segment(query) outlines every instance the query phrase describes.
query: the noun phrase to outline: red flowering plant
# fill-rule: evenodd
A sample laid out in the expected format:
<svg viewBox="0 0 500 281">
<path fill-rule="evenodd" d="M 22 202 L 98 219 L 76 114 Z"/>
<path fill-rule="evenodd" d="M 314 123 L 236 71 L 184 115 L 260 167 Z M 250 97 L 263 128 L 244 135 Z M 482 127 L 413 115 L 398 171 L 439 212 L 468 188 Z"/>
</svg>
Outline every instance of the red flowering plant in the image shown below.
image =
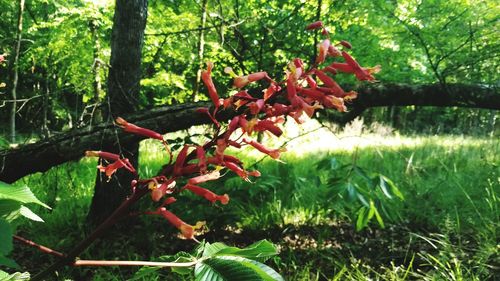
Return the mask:
<svg viewBox="0 0 500 281">
<path fill-rule="evenodd" d="M 221 98 L 213 82 L 211 74 L 214 66 L 212 62 L 207 62 L 207 69 L 202 72 L 201 78 L 207 89 L 213 108 L 198 108 L 197 113 L 206 115 L 213 122 L 214 130 L 213 136 L 205 143 L 184 145 L 178 153 L 174 156 L 162 135 L 151 130 L 134 125 L 119 117 L 115 122 L 126 132 L 157 140 L 163 144 L 170 156 L 169 161 L 157 176 L 150 178 L 141 178 L 129 160 L 116 154 L 100 151 L 87 151 L 86 156 L 99 157 L 103 162 L 97 168 L 110 177 L 119 169 L 126 169 L 136 177 L 131 183 L 132 194 L 104 224 L 113 222 L 119 217 L 127 214 L 127 208 L 148 193 L 152 201 L 159 203 L 156 209 L 139 212 L 145 215 L 157 215 L 165 218 L 168 223 L 177 228 L 186 239 L 196 240 L 197 231 L 204 226 L 202 221 L 192 224 L 185 222 L 177 215 L 168 210 L 169 206 L 177 202 L 177 195 L 182 192 L 190 192 L 213 203 L 230 204 L 229 194 L 219 194 L 204 187 L 204 183 L 220 179 L 222 170 L 233 172 L 244 180 L 250 181 L 262 174 L 256 170 L 247 170 L 243 162 L 236 157 L 228 154 L 228 148 L 240 148 L 250 146 L 278 161 L 285 148 L 270 148 L 254 139 L 253 135 L 258 132 L 263 132 L 278 138 L 283 134 L 282 124 L 288 115 L 299 124 L 314 116 L 316 110 L 324 108 L 347 112 L 346 104 L 357 97 L 357 93 L 353 91 L 346 91 L 333 79 L 338 72 L 353 74 L 358 80 L 375 82 L 373 74 L 379 71 L 380 67 L 368 68 L 363 67 L 345 51 L 352 47 L 347 41 L 333 43 L 327 30 L 320 20 L 307 26 L 307 30 L 321 30 L 324 38 L 318 45 L 318 55 L 312 65 L 307 65 L 299 58 L 294 59 L 288 64 L 284 81 L 277 81 L 264 72 L 259 72 L 238 76 L 229 66 L 223 70 L 234 78 L 233 85 L 237 92 L 226 98 Z M 210 258 L 204 255 L 224 252 L 226 256 L 218 256 L 219 259 L 236 262 L 235 253 L 242 250 L 217 243 L 211 244 L 206 243 L 203 257 L 183 263 L 165 263 L 157 266 L 195 266 L 195 275 L 213 274 L 209 267 L 216 267 L 215 262 L 209 265 Z M 267 241 L 262 241 L 250 246 L 256 256 L 269 257 L 277 253 L 276 249 Z M 260 95 L 252 95 L 245 87 L 258 81 L 267 85 Z M 235 113 L 226 126 L 218 122 L 217 112 L 230 111 Z M 270 274 L 273 280 L 282 278 L 272 270 L 259 262 L 261 269 L 257 274 Z M 80 261 L 73 261 L 73 265 L 104 265 L 103 261 Z M 131 265 L 124 264 L 116 262 L 112 265 Z M 252 258 L 250 255 L 241 258 Z M 69 257 L 75 258 L 77 254 Z"/>
</svg>

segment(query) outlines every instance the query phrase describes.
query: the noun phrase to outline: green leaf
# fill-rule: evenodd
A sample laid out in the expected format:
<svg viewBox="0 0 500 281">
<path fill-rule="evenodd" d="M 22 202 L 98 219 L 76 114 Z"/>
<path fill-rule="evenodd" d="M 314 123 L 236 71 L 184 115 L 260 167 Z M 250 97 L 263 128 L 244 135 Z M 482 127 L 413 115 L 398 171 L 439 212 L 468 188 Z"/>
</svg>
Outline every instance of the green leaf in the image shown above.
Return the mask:
<svg viewBox="0 0 500 281">
<path fill-rule="evenodd" d="M 248 246 L 248 247 L 242 249 L 235 247 L 230 247 L 224 248 L 217 252 L 216 255 L 224 255 L 239 256 L 263 262 L 273 256 L 277 255 L 278 251 L 276 247 L 270 242 L 266 240 L 262 240 Z"/>
<path fill-rule="evenodd" d="M 13 186 L 6 183 L 0 181 L 0 199 L 6 199 L 18 201 L 22 203 L 34 203 L 42 206 L 46 208 L 50 209 L 50 207 L 39 200 L 35 196 L 27 186 L 19 187 Z"/>
<path fill-rule="evenodd" d="M 186 262 L 190 262 L 192 261 L 196 258 L 190 254 L 186 252 L 181 251 L 172 256 L 173 255 L 159 257 L 161 258 L 158 259 L 163 262 L 177 262 L 181 263 Z M 189 274 L 193 271 L 192 267 L 172 267 L 171 270 L 176 273 L 183 275 Z"/>
<path fill-rule="evenodd" d="M 392 199 L 393 197 L 390 193 L 387 186 L 387 182 L 385 181 L 384 176 L 380 175 L 379 177 L 380 181 L 379 180 L 379 185 L 382 191 L 387 198 Z"/>
<path fill-rule="evenodd" d="M 357 193 L 357 196 L 359 200 L 364 206 L 369 207 L 369 204 L 365 197 L 360 193 Z"/>
<path fill-rule="evenodd" d="M 404 197 L 402 193 L 399 189 L 394 183 L 393 181 L 386 177 L 382 175 L 382 176 L 384 180 L 390 187 L 393 194 L 397 197 L 402 200 L 404 200 Z"/>
<path fill-rule="evenodd" d="M 0 219 L 0 255 L 4 255 L 4 256 L 11 252 L 13 248 L 12 237 L 13 235 L 12 230 L 10 225 L 6 220 L 2 219 Z"/>
<path fill-rule="evenodd" d="M 221 250 L 225 248 L 226 248 L 230 247 L 224 244 L 225 243 L 218 242 L 211 244 L 207 242 L 205 245 L 202 256 L 205 257 L 209 257 L 214 255 Z"/>
<path fill-rule="evenodd" d="M 197 281 L 222 281 L 227 280 L 250 281 L 250 280 L 279 281 L 284 280 L 278 273 L 268 266 L 259 262 L 246 258 L 234 256 L 217 256 L 215 257 L 209 258 L 198 263 L 195 267 L 195 277 Z"/>
<path fill-rule="evenodd" d="M 30 274 L 27 272 L 23 272 L 25 273 L 18 272 L 11 274 L 8 273 L 0 270 L 0 280 L 5 281 L 14 281 L 29 280 L 30 278 Z"/>
<path fill-rule="evenodd" d="M 346 189 L 348 194 L 348 200 L 350 201 L 354 201 L 357 196 L 356 197 L 357 193 L 355 186 L 350 182 L 346 183 L 347 187 Z"/>
<path fill-rule="evenodd" d="M 18 201 L 12 200 L 1 199 L 0 202 L 0 218 L 2 218 L 9 222 L 11 222 L 15 219 L 20 216 L 20 209 L 22 205 Z"/>
<path fill-rule="evenodd" d="M 366 215 L 367 207 L 361 207 L 358 211 L 358 213 L 356 223 L 356 230 L 359 231 L 365 227 L 366 225 L 367 220 L 366 219 Z"/>
<path fill-rule="evenodd" d="M 373 204 L 373 202 L 370 203 L 372 203 L 370 209 L 371 208 L 373 208 L 376 219 L 379 224 L 382 228 L 385 228 L 385 225 L 381 216 L 379 212 L 378 211 L 377 207 Z"/>
<path fill-rule="evenodd" d="M 12 268 L 19 268 L 19 265 L 13 260 L 2 255 L 0 255 L 0 265 L 1 265 Z M 9 280 L 15 280 L 13 279 L 6 279 Z M 0 277 L 0 280 L 4 280 L 5 279 L 1 279 Z"/>
<path fill-rule="evenodd" d="M 20 210 L 20 214 L 25 217 L 34 221 L 43 222 L 44 222 L 43 219 L 33 212 L 28 208 L 24 206 L 21 206 Z"/>
<path fill-rule="evenodd" d="M 354 166 L 353 169 L 355 173 L 363 178 L 370 186 L 372 185 L 372 181 L 370 177 L 367 174 L 362 168 L 358 166 Z"/>
</svg>

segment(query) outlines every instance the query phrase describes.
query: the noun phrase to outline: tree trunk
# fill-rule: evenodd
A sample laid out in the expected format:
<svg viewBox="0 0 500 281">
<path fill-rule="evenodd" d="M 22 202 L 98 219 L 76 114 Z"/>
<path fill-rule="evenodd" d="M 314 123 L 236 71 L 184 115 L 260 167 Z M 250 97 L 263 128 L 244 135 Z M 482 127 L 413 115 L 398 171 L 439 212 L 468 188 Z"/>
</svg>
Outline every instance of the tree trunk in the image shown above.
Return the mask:
<svg viewBox="0 0 500 281">
<path fill-rule="evenodd" d="M 141 56 L 144 37 L 144 33 L 147 17 L 147 0 L 117 0 L 115 10 L 111 43 L 111 53 L 110 68 L 108 78 L 108 109 L 104 116 L 111 123 L 117 116 L 137 110 L 141 73 Z M 133 178 L 129 173 L 118 173 L 109 180 L 98 173 L 96 177 L 95 191 L 88 217 L 89 221 L 94 224 L 100 223 L 112 213 L 123 201 L 130 192 L 130 183 Z M 139 148 L 137 140 L 125 143 L 120 142 L 117 138 L 110 142 L 102 142 L 101 150 L 120 154 L 127 158 L 137 167 Z"/>
<path fill-rule="evenodd" d="M 11 143 L 16 143 L 16 124 L 17 102 L 17 89 L 18 83 L 19 61 L 20 49 L 21 45 L 23 26 L 23 16 L 25 4 L 25 0 L 19 0 L 18 11 L 17 31 L 16 38 L 16 42 L 14 50 L 15 54 L 13 64 L 13 74 L 11 94 L 12 102 L 11 101 L 10 124 L 10 139 Z"/>
<path fill-rule="evenodd" d="M 80 159 L 86 150 L 97 150 L 101 148 L 101 144 L 109 144 L 116 145 L 119 139 L 122 146 L 137 142 L 141 137 L 121 132 L 115 132 L 113 123 L 109 122 L 95 125 L 91 128 L 87 127 L 77 129 L 58 135 L 53 136 L 50 140 L 45 140 L 13 149 L 0 150 L 0 180 L 11 183 L 26 175 L 37 172 L 43 172 L 54 166 L 67 162 Z M 348 106 L 349 112 L 342 114 L 332 114 L 331 118 L 333 122 L 344 124 L 359 116 L 366 108 L 389 106 L 451 106 L 500 110 L 500 99 L 496 89 L 482 86 L 455 84 L 448 85 L 449 92 L 444 94 L 439 84 L 413 86 L 393 84 L 387 85 L 368 85 L 357 90 L 360 94 L 357 100 Z M 146 111 L 124 116 L 131 123 L 163 133 L 179 131 L 195 125 L 207 124 L 211 123 L 206 114 L 196 113 L 197 108 L 211 106 L 208 102 L 175 105 L 154 108 Z M 235 113 L 225 109 L 216 117 L 220 121 L 225 121 L 232 117 Z"/>
<path fill-rule="evenodd" d="M 100 44 L 98 34 L 98 30 L 97 21 L 93 19 L 89 22 L 89 26 L 91 33 L 93 44 L 93 65 L 92 69 L 94 78 L 93 85 L 93 99 L 95 104 L 92 110 L 91 118 L 90 122 L 93 124 L 97 123 L 101 123 L 103 120 L 101 105 L 101 97 L 102 89 L 100 72 L 101 66 L 101 60 L 99 59 L 100 49 Z"/>
</svg>

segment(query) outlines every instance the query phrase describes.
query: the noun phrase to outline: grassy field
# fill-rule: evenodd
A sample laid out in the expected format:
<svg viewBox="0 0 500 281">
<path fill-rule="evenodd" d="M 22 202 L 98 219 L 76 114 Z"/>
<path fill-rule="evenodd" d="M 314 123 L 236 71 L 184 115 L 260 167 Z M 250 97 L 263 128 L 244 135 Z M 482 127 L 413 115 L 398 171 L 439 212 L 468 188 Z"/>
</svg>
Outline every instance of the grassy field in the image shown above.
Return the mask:
<svg viewBox="0 0 500 281">
<path fill-rule="evenodd" d="M 334 134 L 325 128 L 318 129 L 314 124 L 302 130 L 289 130 L 288 152 L 282 159 L 285 163 L 264 159 L 259 154 L 247 151 L 239 152 L 247 165 L 254 165 L 264 175 L 253 183 L 244 182 L 228 173 L 223 179 L 212 185 L 214 191 L 230 194 L 231 202 L 225 206 L 213 206 L 203 200 L 183 193 L 172 209 L 187 222 L 207 221 L 208 231 L 199 238 L 212 242 L 220 241 L 239 246 L 247 245 L 259 239 L 269 239 L 279 246 L 281 254 L 269 263 L 288 280 L 494 280 L 500 273 L 499 250 L 500 143 L 497 139 L 456 136 L 401 136 L 379 128 L 373 133 L 358 124 L 345 131 Z M 17 229 L 20 234 L 37 242 L 63 251 L 68 249 L 89 231 L 85 225 L 86 212 L 90 203 L 96 163 L 87 158 L 77 163 L 69 163 L 47 172 L 22 179 L 17 183 L 29 185 L 40 198 L 54 208 L 50 211 L 36 210 L 45 220 L 45 224 L 23 221 Z M 162 255 L 195 249 L 196 243 L 178 239 L 175 229 L 159 218 L 145 217 L 134 219 L 134 225 L 119 226 L 89 249 L 82 257 L 96 259 L 154 259 Z M 58 273 L 61 279 L 90 280 L 127 280 L 137 269 L 79 269 L 64 269 Z M 146 142 L 141 148 L 141 175 L 154 175 L 165 156 L 160 147 Z M 51 258 L 17 245 L 15 257 L 25 269 L 35 273 L 51 262 Z M 355 231 L 363 201 L 359 197 L 376 203 L 382 226 L 375 215 L 361 231 Z M 387 196 L 382 188 L 372 183 L 382 177 L 391 180 L 404 196 L 402 201 L 392 192 Z M 160 280 L 180 280 L 178 275 L 163 269 Z M 147 202 L 140 207 L 149 207 Z"/>
</svg>

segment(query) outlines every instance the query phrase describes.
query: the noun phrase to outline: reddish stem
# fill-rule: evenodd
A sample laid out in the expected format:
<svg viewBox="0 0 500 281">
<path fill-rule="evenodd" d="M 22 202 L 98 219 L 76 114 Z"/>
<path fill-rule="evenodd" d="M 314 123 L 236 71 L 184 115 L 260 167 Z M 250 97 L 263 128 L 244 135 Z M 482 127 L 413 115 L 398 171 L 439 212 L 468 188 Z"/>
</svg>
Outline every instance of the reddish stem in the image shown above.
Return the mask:
<svg viewBox="0 0 500 281">
<path fill-rule="evenodd" d="M 78 260 L 73 263 L 73 266 L 142 266 L 165 267 L 191 267 L 196 265 L 197 261 L 177 263 L 178 262 L 161 262 L 139 261 L 119 261 L 97 260 Z"/>
<path fill-rule="evenodd" d="M 13 238 L 18 241 L 19 241 L 25 244 L 36 248 L 45 253 L 53 255 L 61 258 L 66 256 L 64 254 L 55 250 L 51 249 L 47 247 L 36 243 L 30 240 L 28 240 L 24 238 L 17 235 L 14 235 Z"/>
</svg>

